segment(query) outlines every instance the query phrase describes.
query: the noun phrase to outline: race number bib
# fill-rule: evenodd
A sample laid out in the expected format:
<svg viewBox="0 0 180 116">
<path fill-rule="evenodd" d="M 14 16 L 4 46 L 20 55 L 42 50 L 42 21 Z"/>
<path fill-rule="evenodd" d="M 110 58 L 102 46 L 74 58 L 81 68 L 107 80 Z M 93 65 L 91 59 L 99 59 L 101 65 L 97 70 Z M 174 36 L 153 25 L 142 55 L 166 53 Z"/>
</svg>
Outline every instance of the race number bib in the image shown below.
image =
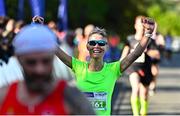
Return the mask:
<svg viewBox="0 0 180 116">
<path fill-rule="evenodd" d="M 143 53 L 142 52 L 141 56 L 140 56 L 133 62 L 138 63 L 144 63 L 145 61 L 145 54 Z M 134 45 L 134 49 L 131 49 L 130 52 L 133 52 L 138 44 L 138 43 Z"/>
<path fill-rule="evenodd" d="M 107 108 L 107 93 L 103 92 L 84 92 L 86 96 L 92 105 L 92 107 L 96 110 L 106 110 Z"/>
</svg>

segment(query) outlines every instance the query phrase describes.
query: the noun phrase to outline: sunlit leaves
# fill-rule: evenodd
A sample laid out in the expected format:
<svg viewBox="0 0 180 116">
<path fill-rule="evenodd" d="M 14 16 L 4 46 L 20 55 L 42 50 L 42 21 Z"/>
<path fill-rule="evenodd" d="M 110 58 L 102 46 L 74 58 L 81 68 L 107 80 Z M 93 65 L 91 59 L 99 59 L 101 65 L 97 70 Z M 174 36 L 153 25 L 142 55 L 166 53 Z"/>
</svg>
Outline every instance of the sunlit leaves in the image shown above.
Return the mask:
<svg viewBox="0 0 180 116">
<path fill-rule="evenodd" d="M 162 5 L 157 3 L 158 4 L 153 4 L 152 6 L 148 8 L 147 13 L 149 16 L 155 18 L 155 20 L 156 20 L 158 24 L 158 28 L 159 32 L 160 32 L 165 35 L 168 33 L 171 33 L 173 35 L 180 35 L 180 19 L 179 21 L 180 17 L 178 11 L 179 10 L 177 10 L 171 6 L 164 7 L 164 3 L 162 8 Z"/>
</svg>

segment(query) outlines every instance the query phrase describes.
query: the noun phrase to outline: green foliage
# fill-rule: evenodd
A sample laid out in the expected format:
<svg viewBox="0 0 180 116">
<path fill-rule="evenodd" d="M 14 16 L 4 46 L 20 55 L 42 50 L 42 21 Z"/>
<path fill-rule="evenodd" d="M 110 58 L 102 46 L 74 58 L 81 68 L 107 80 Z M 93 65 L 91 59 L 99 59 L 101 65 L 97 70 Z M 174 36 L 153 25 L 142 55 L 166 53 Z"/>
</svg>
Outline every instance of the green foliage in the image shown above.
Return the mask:
<svg viewBox="0 0 180 116">
<path fill-rule="evenodd" d="M 12 18 L 17 19 L 18 9 L 18 0 L 12 0 L 14 1 L 10 0 L 5 0 L 7 15 L 8 17 Z M 31 12 L 29 4 L 29 1 L 28 0 L 24 0 L 24 6 L 25 4 L 24 11 L 24 19 L 26 22 L 30 22 L 31 20 Z"/>
<path fill-rule="evenodd" d="M 180 17 L 178 14 L 179 14 L 177 10 L 172 7 L 168 4 L 161 4 L 155 3 L 157 4 L 154 4 L 147 9 L 147 14 L 151 17 L 152 17 L 157 21 L 158 25 L 158 31 L 162 33 L 163 35 L 167 35 L 165 34 L 169 33 L 173 35 L 176 36 L 180 35 L 180 25 L 179 21 Z"/>
<path fill-rule="evenodd" d="M 59 0 L 46 0 L 45 5 L 45 20 L 46 18 L 45 22 L 47 22 L 51 20 L 57 21 L 57 17 L 59 2 Z"/>
<path fill-rule="evenodd" d="M 18 0 L 13 0 L 13 2 L 12 4 L 12 0 L 4 0 L 6 5 L 6 13 L 7 13 L 9 17 L 16 18 L 14 17 L 18 14 L 16 14 L 17 12 Z"/>
<path fill-rule="evenodd" d="M 145 14 L 144 0 L 137 0 L 139 1 L 131 0 L 69 0 L 69 22 L 71 27 L 74 28 L 79 27 L 83 27 L 88 24 L 91 23 L 97 26 L 103 27 L 107 29 L 109 33 L 113 32 L 118 33 L 121 37 L 121 39 L 125 39 L 127 35 L 131 33 L 131 34 L 134 33 L 134 20 L 136 16 L 142 14 L 142 15 Z"/>
<path fill-rule="evenodd" d="M 110 33 L 113 32 L 118 33 L 121 37 L 121 39 L 125 39 L 128 34 L 130 34 L 134 33 L 134 20 L 137 15 L 143 15 L 152 17 L 156 20 L 158 24 L 158 31 L 165 35 L 169 32 L 173 35 L 180 35 L 180 24 L 178 20 L 180 17 L 178 14 L 180 13 L 179 3 L 175 3 L 175 4 L 169 0 L 114 0 L 68 0 L 68 19 L 69 27 L 70 29 L 74 29 L 78 27 L 83 27 L 88 24 L 94 24 L 94 25 L 106 28 Z M 46 22 L 47 22 L 51 20 L 57 21 L 57 16 L 59 0 L 46 0 L 45 5 L 46 3 L 46 8 L 45 6 L 46 11 L 45 16 Z M 6 0 L 7 12 L 8 16 L 13 18 L 17 18 L 17 10 L 18 0 Z M 31 19 L 31 12 L 29 2 L 29 0 L 25 0 L 25 19 L 28 23 Z"/>
<path fill-rule="evenodd" d="M 103 27 L 107 29 L 109 31 L 115 32 L 121 35 L 122 38 L 124 38 L 130 33 L 134 33 L 134 29 L 133 25 L 134 23 L 134 19 L 136 15 L 145 14 L 144 0 L 137 0 L 139 1 L 131 0 L 68 0 L 68 20 L 69 26 L 72 30 L 78 27 L 83 27 L 86 25 L 91 23 L 97 26 Z M 57 15 L 59 0 L 46 0 L 45 5 L 46 3 L 46 11 L 45 16 L 46 22 L 52 20 L 58 21 L 57 20 Z M 6 1 L 8 8 L 8 16 L 13 17 L 11 18 L 16 18 L 17 14 L 17 8 L 18 0 L 14 0 L 12 3 L 12 0 L 6 0 Z M 31 19 L 31 12 L 29 2 L 29 0 L 25 0 L 25 19 L 28 23 Z"/>
<path fill-rule="evenodd" d="M 94 23 L 102 25 L 105 23 L 105 19 L 108 8 L 108 5 L 106 0 L 69 0 L 69 15 L 70 25 L 73 27 L 84 26 L 90 23 L 91 23 L 95 24 Z"/>
</svg>

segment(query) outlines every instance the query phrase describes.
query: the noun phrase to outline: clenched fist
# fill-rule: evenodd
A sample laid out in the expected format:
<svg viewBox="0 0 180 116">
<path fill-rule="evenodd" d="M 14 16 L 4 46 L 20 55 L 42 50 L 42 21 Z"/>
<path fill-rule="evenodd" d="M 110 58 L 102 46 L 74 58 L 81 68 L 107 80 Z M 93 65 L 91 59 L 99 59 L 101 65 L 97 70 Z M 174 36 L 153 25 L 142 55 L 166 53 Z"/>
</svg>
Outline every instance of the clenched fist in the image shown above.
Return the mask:
<svg viewBox="0 0 180 116">
<path fill-rule="evenodd" d="M 142 22 L 144 30 L 144 35 L 149 35 L 147 34 L 151 35 L 153 33 L 155 26 L 155 21 L 151 18 L 147 17 L 143 17 L 142 20 Z"/>
<path fill-rule="evenodd" d="M 32 22 L 42 24 L 44 24 L 44 18 L 40 16 L 37 15 L 32 18 Z"/>
</svg>

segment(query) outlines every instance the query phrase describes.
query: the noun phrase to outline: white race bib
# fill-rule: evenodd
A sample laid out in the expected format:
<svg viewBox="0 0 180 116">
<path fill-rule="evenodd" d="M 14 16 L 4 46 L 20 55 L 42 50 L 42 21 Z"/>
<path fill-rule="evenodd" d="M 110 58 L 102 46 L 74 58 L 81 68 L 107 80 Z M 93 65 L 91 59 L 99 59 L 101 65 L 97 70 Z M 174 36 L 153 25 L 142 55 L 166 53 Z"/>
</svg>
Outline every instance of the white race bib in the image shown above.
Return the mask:
<svg viewBox="0 0 180 116">
<path fill-rule="evenodd" d="M 138 63 L 144 63 L 145 61 L 145 56 L 144 52 L 140 55 L 142 56 L 140 56 L 133 62 Z M 131 49 L 130 52 L 133 52 L 137 46 L 138 44 L 138 43 L 134 45 L 134 49 Z"/>
<path fill-rule="evenodd" d="M 84 92 L 86 96 L 92 105 L 92 107 L 96 110 L 106 110 L 107 108 L 107 93 L 103 92 Z"/>
</svg>

